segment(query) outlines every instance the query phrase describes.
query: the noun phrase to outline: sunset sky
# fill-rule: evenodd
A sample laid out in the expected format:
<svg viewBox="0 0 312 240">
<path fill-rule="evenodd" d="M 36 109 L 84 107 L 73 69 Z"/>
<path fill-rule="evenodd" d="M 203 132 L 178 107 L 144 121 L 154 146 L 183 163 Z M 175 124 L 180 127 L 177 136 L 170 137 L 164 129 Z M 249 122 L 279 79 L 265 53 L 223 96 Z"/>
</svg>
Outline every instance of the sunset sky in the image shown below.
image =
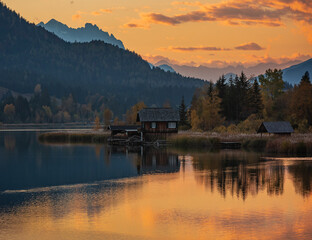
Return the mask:
<svg viewBox="0 0 312 240">
<path fill-rule="evenodd" d="M 312 0 L 237 0 L 233 1 L 215 0 L 188 1 L 156 0 L 72 0 L 4 0 L 8 7 L 16 11 L 29 21 L 35 23 L 46 22 L 53 18 L 66 24 L 71 27 L 81 27 L 87 22 L 96 24 L 103 30 L 114 34 L 116 38 L 122 40 L 126 48 L 136 52 L 153 63 L 163 59 L 168 59 L 173 63 L 194 65 L 219 66 L 242 63 L 248 66 L 261 62 L 276 61 L 280 63 L 294 59 L 305 60 L 312 57 Z"/>
</svg>

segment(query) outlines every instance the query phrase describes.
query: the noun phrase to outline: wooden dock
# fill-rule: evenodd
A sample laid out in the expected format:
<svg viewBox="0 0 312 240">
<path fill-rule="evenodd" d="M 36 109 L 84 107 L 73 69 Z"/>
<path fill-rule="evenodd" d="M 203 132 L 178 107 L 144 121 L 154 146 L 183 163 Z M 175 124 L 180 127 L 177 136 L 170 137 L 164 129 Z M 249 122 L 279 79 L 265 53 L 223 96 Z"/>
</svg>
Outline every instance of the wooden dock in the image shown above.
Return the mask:
<svg viewBox="0 0 312 240">
<path fill-rule="evenodd" d="M 137 145 L 141 145 L 144 143 L 140 140 L 142 139 L 138 136 L 131 136 L 133 137 L 125 138 L 119 138 L 111 137 L 108 139 L 108 143 L 112 145 L 128 145 L 133 146 Z"/>
<path fill-rule="evenodd" d="M 129 138 L 114 138 L 112 137 L 108 139 L 108 143 L 111 145 L 122 146 L 151 146 L 160 147 L 167 146 L 168 142 L 165 140 L 156 140 L 152 142 L 142 141 L 140 137 L 137 136 L 133 136 Z"/>
</svg>

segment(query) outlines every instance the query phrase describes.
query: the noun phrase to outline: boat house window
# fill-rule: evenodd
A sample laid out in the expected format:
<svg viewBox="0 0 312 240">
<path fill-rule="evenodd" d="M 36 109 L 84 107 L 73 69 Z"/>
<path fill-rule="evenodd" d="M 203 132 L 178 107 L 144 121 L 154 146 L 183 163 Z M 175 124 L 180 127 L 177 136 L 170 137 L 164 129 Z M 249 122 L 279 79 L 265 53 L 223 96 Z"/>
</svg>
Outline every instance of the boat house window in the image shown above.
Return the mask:
<svg viewBox="0 0 312 240">
<path fill-rule="evenodd" d="M 152 122 L 151 124 L 151 128 L 156 129 L 156 122 Z"/>
<path fill-rule="evenodd" d="M 173 129 L 177 128 L 176 127 L 176 122 L 169 122 L 168 124 L 168 128 Z"/>
</svg>

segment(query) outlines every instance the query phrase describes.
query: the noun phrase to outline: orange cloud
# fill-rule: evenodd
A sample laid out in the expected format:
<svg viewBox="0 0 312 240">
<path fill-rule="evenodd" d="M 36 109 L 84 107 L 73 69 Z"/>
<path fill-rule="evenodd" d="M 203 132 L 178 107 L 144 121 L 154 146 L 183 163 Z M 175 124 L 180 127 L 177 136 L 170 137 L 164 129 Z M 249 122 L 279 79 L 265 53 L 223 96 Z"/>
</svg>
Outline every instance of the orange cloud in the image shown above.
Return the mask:
<svg viewBox="0 0 312 240">
<path fill-rule="evenodd" d="M 100 12 L 105 13 L 112 13 L 112 10 L 110 9 L 100 9 Z"/>
<path fill-rule="evenodd" d="M 235 49 L 240 50 L 262 50 L 266 49 L 262 47 L 256 43 L 255 43 L 251 42 L 253 43 L 248 43 L 240 45 L 236 47 L 235 48 Z"/>
<path fill-rule="evenodd" d="M 75 20 L 80 20 L 82 16 L 80 15 L 82 14 L 78 13 L 72 16 L 72 20 L 77 21 Z"/>
<path fill-rule="evenodd" d="M 298 24 L 301 31 L 307 38 L 310 44 L 311 43 L 312 45 L 312 30 L 311 26 L 305 23 L 302 23 L 302 22 Z"/>
<path fill-rule="evenodd" d="M 198 2 L 190 3 L 192 2 L 173 2 L 172 5 L 177 5 L 196 6 L 200 9 L 196 11 L 191 11 L 187 13 L 170 16 L 160 13 L 152 13 L 142 14 L 144 20 L 149 23 L 172 25 L 172 26 L 189 22 L 219 21 L 227 23 L 231 25 L 264 25 L 274 27 L 282 26 L 284 19 L 290 19 L 298 21 L 302 21 L 311 24 L 312 20 L 311 9 L 312 11 L 312 1 L 304 0 L 262 0 L 256 1 L 244 0 L 233 1 L 229 1 L 213 4 L 208 4 L 204 5 Z"/>
<path fill-rule="evenodd" d="M 102 15 L 102 13 L 98 11 L 95 11 L 91 13 L 92 15 L 97 16 Z"/>
<path fill-rule="evenodd" d="M 171 46 L 167 48 L 163 48 L 159 49 L 162 50 L 168 51 L 167 50 L 183 52 L 200 51 L 228 51 L 232 50 L 228 48 L 212 47 L 205 47 L 201 46 L 197 47 L 175 47 Z"/>
<path fill-rule="evenodd" d="M 183 2 L 175 1 L 170 4 L 174 6 L 177 5 L 192 6 L 203 6 L 204 4 L 198 1 L 194 2 Z"/>
<path fill-rule="evenodd" d="M 112 13 L 112 10 L 110 9 L 101 9 L 98 11 L 93 11 L 91 14 L 95 16 L 98 16 L 103 14 L 104 13 Z"/>
<path fill-rule="evenodd" d="M 168 46 L 170 47 L 163 48 L 159 48 L 159 50 L 166 51 L 171 51 L 184 52 L 203 51 L 229 51 L 233 50 L 233 49 L 229 48 L 225 48 L 212 46 L 202 46 L 190 47 L 186 47 Z M 235 50 L 256 51 L 263 50 L 265 50 L 266 49 L 262 47 L 256 43 L 252 42 L 251 43 L 247 43 L 234 47 L 234 51 Z"/>
<path fill-rule="evenodd" d="M 122 27 L 127 28 L 149 28 L 146 26 L 134 23 L 129 23 L 127 24 L 126 24 Z"/>
<path fill-rule="evenodd" d="M 217 19 L 209 17 L 205 12 L 199 11 L 194 11 L 186 14 L 177 15 L 173 17 L 169 17 L 162 14 L 154 13 L 150 13 L 145 15 L 145 19 L 146 18 L 148 22 L 158 23 L 170 25 L 175 25 L 187 22 L 195 22 L 210 21 L 214 21 Z"/>
</svg>

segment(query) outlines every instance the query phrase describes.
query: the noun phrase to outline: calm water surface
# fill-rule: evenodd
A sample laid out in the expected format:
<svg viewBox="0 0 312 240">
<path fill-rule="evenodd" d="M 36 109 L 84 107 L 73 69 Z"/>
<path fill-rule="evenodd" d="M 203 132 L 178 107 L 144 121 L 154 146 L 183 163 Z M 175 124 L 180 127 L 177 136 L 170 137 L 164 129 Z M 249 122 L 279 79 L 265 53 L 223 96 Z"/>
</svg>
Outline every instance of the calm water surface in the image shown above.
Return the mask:
<svg viewBox="0 0 312 240">
<path fill-rule="evenodd" d="M 236 151 L 222 151 L 214 153 L 199 153 L 172 150 L 112 148 L 104 145 L 43 145 L 37 142 L 37 132 L 0 132 L 0 239 L 10 240 L 81 239 L 312 239 L 312 200 L 311 196 L 312 178 L 312 161 L 263 161 L 260 153 Z"/>
</svg>

